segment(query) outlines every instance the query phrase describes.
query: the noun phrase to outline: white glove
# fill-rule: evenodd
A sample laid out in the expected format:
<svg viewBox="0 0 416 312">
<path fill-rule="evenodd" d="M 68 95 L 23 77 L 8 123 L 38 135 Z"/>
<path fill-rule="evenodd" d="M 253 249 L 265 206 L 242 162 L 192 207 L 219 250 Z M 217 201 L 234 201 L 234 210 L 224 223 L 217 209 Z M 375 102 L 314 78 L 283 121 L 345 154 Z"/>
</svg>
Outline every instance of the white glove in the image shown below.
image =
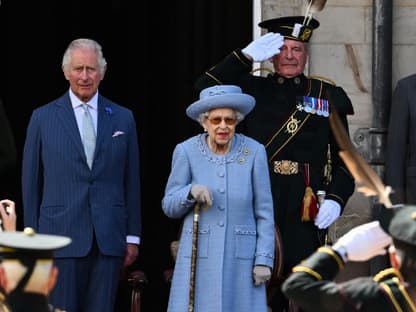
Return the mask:
<svg viewBox="0 0 416 312">
<path fill-rule="evenodd" d="M 257 286 L 268 281 L 271 277 L 271 270 L 269 267 L 262 265 L 255 265 L 253 269 L 253 277 L 255 286 Z"/>
<path fill-rule="evenodd" d="M 206 186 L 202 185 L 199 185 L 195 184 L 197 185 L 192 185 L 190 192 L 193 198 L 199 203 L 205 203 L 207 207 L 211 206 L 212 204 L 212 198 L 211 194 L 209 190 Z"/>
<path fill-rule="evenodd" d="M 278 33 L 274 33 L 270 32 L 266 34 L 253 41 L 246 47 L 241 51 L 245 54 L 250 56 L 254 62 L 261 62 L 269 59 L 275 55 L 279 54 L 281 46 L 284 44 L 284 37 Z"/>
<path fill-rule="evenodd" d="M 315 219 L 315 224 L 319 229 L 323 229 L 327 228 L 340 216 L 341 208 L 340 204 L 333 200 L 327 199 L 325 199 L 323 203 L 320 207 L 317 215 Z"/>
<path fill-rule="evenodd" d="M 383 255 L 387 253 L 385 247 L 389 246 L 392 242 L 391 237 L 383 231 L 378 221 L 374 221 L 372 222 L 366 223 L 359 226 L 355 227 L 339 238 L 337 242 L 332 246 L 335 250 L 341 246 L 345 248 L 346 254 L 346 258 L 351 261 L 366 261 L 377 255 Z"/>
</svg>

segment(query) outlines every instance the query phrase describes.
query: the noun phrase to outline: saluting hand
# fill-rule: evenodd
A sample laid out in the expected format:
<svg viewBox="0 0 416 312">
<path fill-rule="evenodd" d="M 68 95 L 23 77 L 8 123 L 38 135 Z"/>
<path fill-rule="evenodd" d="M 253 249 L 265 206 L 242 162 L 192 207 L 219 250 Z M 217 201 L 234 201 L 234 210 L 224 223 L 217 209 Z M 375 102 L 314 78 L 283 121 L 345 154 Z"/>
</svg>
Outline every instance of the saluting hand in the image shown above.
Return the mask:
<svg viewBox="0 0 416 312">
<path fill-rule="evenodd" d="M 257 62 L 261 62 L 269 59 L 275 55 L 280 54 L 280 49 L 284 43 L 284 37 L 278 33 L 270 32 L 266 34 L 253 41 L 246 47 L 242 51 L 245 55 L 252 59 L 252 61 Z"/>
<path fill-rule="evenodd" d="M 378 221 L 373 221 L 355 227 L 339 238 L 337 242 L 334 244 L 333 248 L 336 249 L 342 246 L 346 251 L 345 257 L 350 261 L 366 261 L 375 256 L 386 254 L 386 247 L 392 243 L 392 239 L 381 227 Z"/>
</svg>

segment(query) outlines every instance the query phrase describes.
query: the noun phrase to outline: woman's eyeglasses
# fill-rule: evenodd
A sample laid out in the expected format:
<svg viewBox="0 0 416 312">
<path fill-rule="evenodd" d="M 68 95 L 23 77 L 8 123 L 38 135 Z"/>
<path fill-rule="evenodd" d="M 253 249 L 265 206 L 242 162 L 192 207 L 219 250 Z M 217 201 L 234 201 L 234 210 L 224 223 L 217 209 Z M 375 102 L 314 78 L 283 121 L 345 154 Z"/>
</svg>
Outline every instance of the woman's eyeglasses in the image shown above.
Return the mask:
<svg viewBox="0 0 416 312">
<path fill-rule="evenodd" d="M 216 117 L 212 118 L 206 118 L 214 125 L 219 125 L 224 119 L 225 124 L 229 126 L 235 125 L 236 121 L 236 119 L 235 118 L 227 117 L 223 118 L 219 117 Z"/>
</svg>

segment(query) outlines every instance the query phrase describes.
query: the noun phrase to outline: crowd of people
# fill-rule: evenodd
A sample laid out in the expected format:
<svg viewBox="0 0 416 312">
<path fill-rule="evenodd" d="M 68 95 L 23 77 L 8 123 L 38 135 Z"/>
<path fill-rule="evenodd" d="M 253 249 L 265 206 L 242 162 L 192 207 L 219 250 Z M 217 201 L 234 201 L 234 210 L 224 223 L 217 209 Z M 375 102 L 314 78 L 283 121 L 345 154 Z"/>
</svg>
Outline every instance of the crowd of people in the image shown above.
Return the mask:
<svg viewBox="0 0 416 312">
<path fill-rule="evenodd" d="M 341 215 L 355 188 L 354 178 L 339 155 L 340 148 L 332 131 L 328 116 L 336 110 L 348 134 L 348 115 L 354 114 L 353 106 L 344 89 L 325 80 L 307 76 L 304 71 L 309 57 L 308 42 L 320 24 L 315 18 L 307 19 L 303 16 L 289 16 L 262 21 L 259 26 L 267 32 L 243 48 L 236 49 L 201 75 L 194 83 L 200 97 L 186 109 L 186 115 L 201 126 L 201 132 L 177 144 L 173 150 L 171 167 L 161 204 L 166 217 L 183 220 L 169 298 L 168 311 L 287 311 L 416 311 L 415 267 L 416 259 L 416 209 L 413 198 L 413 146 L 411 97 L 416 87 L 415 75 L 399 81 L 394 94 L 387 143 L 400 147 L 400 151 L 388 149 L 386 164 L 386 181 L 395 191 L 395 207 L 384 226 L 377 220 L 357 226 L 334 242 L 328 241 L 327 230 Z M 32 311 L 113 312 L 121 269 L 132 264 L 138 257 L 142 231 L 140 181 L 139 146 L 136 124 L 131 110 L 101 95 L 98 88 L 106 73 L 107 65 L 100 43 L 91 39 L 80 38 L 70 42 L 62 58 L 62 72 L 69 85 L 66 93 L 33 111 L 27 128 L 22 160 L 22 186 L 24 231 L 17 231 L 15 202 L 5 199 L 0 201 L 0 213 L 3 231 L 0 235 L 0 284 L 2 291 L 2 311 L 26 311 L 29 304 Z M 333 281 L 348 261 L 364 261 L 389 252 L 391 267 L 372 277 L 361 277 L 340 283 Z M 0 101 L 1 125 L 7 128 L 0 139 L 12 146 L 7 153 L 0 151 L 0 170 L 16 163 L 16 151 L 11 130 Z M 252 75 L 253 62 L 271 61 L 275 72 L 264 76 Z M 274 276 L 276 253 L 283 254 L 283 270 L 279 276 Z"/>
</svg>

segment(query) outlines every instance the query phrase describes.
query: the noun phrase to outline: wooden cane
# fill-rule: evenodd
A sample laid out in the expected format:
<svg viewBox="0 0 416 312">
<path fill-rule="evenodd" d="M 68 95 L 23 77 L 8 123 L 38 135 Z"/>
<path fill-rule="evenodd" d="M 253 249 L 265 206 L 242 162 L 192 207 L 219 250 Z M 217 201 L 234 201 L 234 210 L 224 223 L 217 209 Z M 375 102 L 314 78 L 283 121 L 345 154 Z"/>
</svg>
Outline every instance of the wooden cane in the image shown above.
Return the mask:
<svg viewBox="0 0 416 312">
<path fill-rule="evenodd" d="M 194 207 L 193 229 L 192 246 L 191 266 L 190 275 L 190 282 L 189 303 L 188 310 L 189 312 L 193 312 L 194 310 L 194 305 L 195 283 L 195 275 L 197 254 L 198 242 L 198 235 L 199 217 L 200 209 L 199 204 L 197 201 Z"/>
</svg>

